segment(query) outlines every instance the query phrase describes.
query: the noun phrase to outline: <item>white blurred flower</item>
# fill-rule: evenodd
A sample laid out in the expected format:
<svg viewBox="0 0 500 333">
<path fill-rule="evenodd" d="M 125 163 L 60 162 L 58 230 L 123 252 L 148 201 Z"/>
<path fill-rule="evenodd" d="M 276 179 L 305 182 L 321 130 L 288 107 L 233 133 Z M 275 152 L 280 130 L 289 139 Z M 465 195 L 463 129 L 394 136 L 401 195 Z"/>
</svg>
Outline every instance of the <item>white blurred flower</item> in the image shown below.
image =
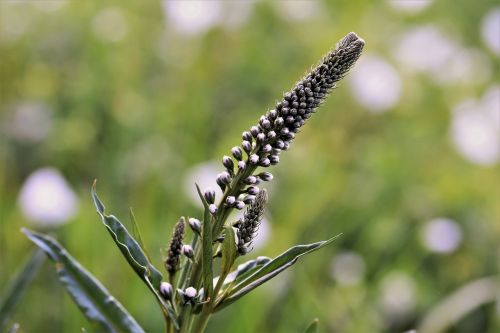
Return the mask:
<svg viewBox="0 0 500 333">
<path fill-rule="evenodd" d="M 412 29 L 403 34 L 396 46 L 395 53 L 396 58 L 400 63 L 408 68 L 430 73 L 434 71 L 442 70 L 453 54 L 457 52 L 459 46 L 440 30 L 432 25 L 426 26 L 420 26 Z"/>
<path fill-rule="evenodd" d="M 216 203 L 222 196 L 222 192 L 220 188 L 216 182 L 217 175 L 223 170 L 223 166 L 215 162 L 212 161 L 199 164 L 192 167 L 188 170 L 185 179 L 185 192 L 195 205 L 202 207 L 202 203 L 196 190 L 195 183 L 198 184 L 202 193 L 208 188 L 212 188 L 216 193 Z"/>
<path fill-rule="evenodd" d="M 362 57 L 353 70 L 349 78 L 350 87 L 358 102 L 369 110 L 376 113 L 385 111 L 393 107 L 399 100 L 401 94 L 402 84 L 399 75 L 392 65 L 380 57 L 371 55 L 366 55 Z"/>
<path fill-rule="evenodd" d="M 498 87 L 490 89 L 485 95 L 483 102 L 468 100 L 460 104 L 453 109 L 451 130 L 450 135 L 457 150 L 470 161 L 475 164 L 488 166 L 496 164 L 500 159 L 500 131 L 499 127 L 500 111 L 500 89 Z"/>
<path fill-rule="evenodd" d="M 7 41 L 14 41 L 21 37 L 30 29 L 32 25 L 31 12 L 26 10 L 23 8 L 18 8 L 14 5 L 22 5 L 22 2 L 12 1 L 1 1 L 0 22 L 0 39 Z"/>
<path fill-rule="evenodd" d="M 448 218 L 437 218 L 427 222 L 423 227 L 421 234 L 421 238 L 424 246 L 430 251 L 440 253 L 450 253 L 456 250 L 460 244 L 462 239 L 462 232 L 460 226 L 454 221 Z"/>
<path fill-rule="evenodd" d="M 484 42 L 495 54 L 500 55 L 500 7 L 496 7 L 487 13 L 485 17 L 482 19 L 481 26 L 481 34 Z"/>
<path fill-rule="evenodd" d="M 292 1 L 278 1 L 274 3 L 276 7 L 279 15 L 280 15 L 285 19 L 292 21 L 303 21 L 313 19 L 321 13 L 321 4 L 319 1 L 303 0 L 296 0 Z"/>
<path fill-rule="evenodd" d="M 484 110 L 489 116 L 492 121 L 492 126 L 494 126 L 495 130 L 500 133 L 500 87 L 499 85 L 493 86 L 486 91 L 483 96 L 481 100 L 482 106 Z"/>
<path fill-rule="evenodd" d="M 91 22 L 91 27 L 93 32 L 96 37 L 105 42 L 120 42 L 126 37 L 127 33 L 127 26 L 125 18 L 121 10 L 118 8 L 110 7 L 112 8 L 107 8 L 100 11 L 95 15 Z"/>
<path fill-rule="evenodd" d="M 411 14 L 416 14 L 421 12 L 427 8 L 431 5 L 433 1 L 431 0 L 388 0 L 388 5 L 389 3 L 390 7 L 398 11 Z"/>
<path fill-rule="evenodd" d="M 61 8 L 65 6 L 68 2 L 67 0 L 45 0 L 43 1 L 33 1 L 32 3 L 40 10 L 46 12 L 52 12 L 60 10 Z"/>
<path fill-rule="evenodd" d="M 363 258 L 358 254 L 354 252 L 346 252 L 336 255 L 332 260 L 330 268 L 331 276 L 341 285 L 349 286 L 358 284 L 362 280 L 364 276 L 365 268 L 365 264 Z"/>
<path fill-rule="evenodd" d="M 442 70 L 427 73 L 438 83 L 445 84 L 453 84 L 460 83 L 464 84 L 473 83 L 482 83 L 488 80 L 491 75 L 491 66 L 488 57 L 481 51 L 477 49 L 464 49 L 456 51 L 458 53 L 453 54 Z"/>
<path fill-rule="evenodd" d="M 53 226 L 63 224 L 72 218 L 77 213 L 78 207 L 78 203 L 77 198 L 73 190 L 59 171 L 53 168 L 43 168 L 35 171 L 27 178 L 21 189 L 18 199 L 18 203 L 24 216 L 33 223 L 46 226 Z"/>
<path fill-rule="evenodd" d="M 491 75 L 491 65 L 486 55 L 481 51 L 477 49 L 467 49 L 451 38 L 438 28 L 432 25 L 421 26 L 416 27 L 404 33 L 399 39 L 394 50 L 394 55 L 404 70 L 417 71 L 425 73 L 431 79 L 440 84 L 473 83 L 481 83 L 487 80 Z"/>
<path fill-rule="evenodd" d="M 206 31 L 221 21 L 223 10 L 222 1 L 213 1 L 197 0 L 187 1 L 165 0 L 163 2 L 163 8 L 169 24 L 173 26 L 174 29 L 182 33 L 189 34 L 196 34 Z"/>
<path fill-rule="evenodd" d="M 414 310 L 416 303 L 415 294 L 416 296 L 415 288 L 415 284 L 412 278 L 408 274 L 401 272 L 395 271 L 385 275 L 381 283 L 380 294 L 380 302 L 383 311 L 386 316 L 395 318 L 409 314 Z"/>
<path fill-rule="evenodd" d="M 40 142 L 48 136 L 52 128 L 52 119 L 50 109 L 44 104 L 28 102 L 23 102 L 14 106 L 10 114 L 2 125 L 3 129 L 8 136 L 18 141 L 33 143 Z"/>
</svg>

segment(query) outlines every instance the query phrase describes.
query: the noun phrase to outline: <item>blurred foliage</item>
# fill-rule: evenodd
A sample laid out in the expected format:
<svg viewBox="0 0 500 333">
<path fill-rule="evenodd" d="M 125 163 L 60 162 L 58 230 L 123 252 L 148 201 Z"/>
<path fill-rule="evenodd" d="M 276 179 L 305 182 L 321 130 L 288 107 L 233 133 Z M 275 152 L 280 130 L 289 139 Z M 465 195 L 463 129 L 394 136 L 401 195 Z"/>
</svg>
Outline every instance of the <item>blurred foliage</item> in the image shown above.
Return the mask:
<svg viewBox="0 0 500 333">
<path fill-rule="evenodd" d="M 238 26 L 217 25 L 202 33 L 186 36 L 174 29 L 160 2 L 68 1 L 48 11 L 50 1 L 0 1 L 0 111 L 0 286 L 4 286 L 33 246 L 18 230 L 28 224 L 15 202 L 25 178 L 34 170 L 48 165 L 59 169 L 80 196 L 80 213 L 69 223 L 53 231 L 61 243 L 109 289 L 147 331 L 156 332 L 162 328 L 162 317 L 148 292 L 120 256 L 94 211 L 89 194 L 92 180 L 98 177 L 102 196 L 112 212 L 126 221 L 128 206 L 132 206 L 153 259 L 160 263 L 159 248 L 166 246 L 172 226 L 180 215 L 200 215 L 200 209 L 184 195 L 187 169 L 204 161 L 217 160 L 239 141 L 241 132 L 253 124 L 330 46 L 351 30 L 366 39 L 365 53 L 383 55 L 390 63 L 392 38 L 408 27 L 431 23 L 439 25 L 467 46 L 485 50 L 480 37 L 480 20 L 494 5 L 495 1 L 436 1 L 418 15 L 401 14 L 385 2 L 361 1 L 320 2 L 321 10 L 314 18 L 299 21 L 286 19 L 280 8 L 285 2 L 257 1 L 245 22 Z M 268 287 L 254 292 L 212 318 L 208 332 L 302 332 L 313 317 L 319 318 L 320 332 L 398 332 L 415 327 L 433 306 L 456 289 L 477 278 L 497 274 L 500 263 L 499 169 L 471 164 L 456 152 L 448 136 L 452 106 L 467 97 L 478 98 L 499 76 L 498 57 L 485 51 L 493 64 L 491 77 L 486 83 L 440 86 L 423 76 L 401 73 L 403 91 L 399 104 L 382 114 L 369 113 L 354 100 L 347 83 L 341 84 L 297 138 L 290 151 L 283 154 L 279 166 L 272 169 L 276 179 L 270 195 L 269 218 L 271 222 L 270 242 L 249 256 L 276 255 L 296 243 L 309 243 L 343 233 L 337 242 L 310 257 Z M 51 267 L 44 267 L 13 318 L 24 332 L 70 332 L 89 325 L 60 286 Z M 47 108 L 51 122 L 50 131 L 41 141 L 24 141 L 7 134 L 8 119 L 17 107 L 29 103 Z M 446 255 L 432 253 L 421 244 L 421 228 L 427 220 L 443 216 L 458 221 L 464 240 L 456 252 Z M 415 307 L 405 315 L 386 314 L 380 303 L 384 276 L 401 271 L 414 282 Z M 338 283 L 331 276 L 331 258 L 343 251 L 354 251 L 362 257 L 367 268 L 361 282 L 350 287 Z M 500 315 L 493 302 L 478 308 L 455 325 L 449 332 L 500 332 Z M 113 42 L 96 34 L 95 17 L 110 7 L 122 13 L 126 25 L 123 39 Z"/>
</svg>

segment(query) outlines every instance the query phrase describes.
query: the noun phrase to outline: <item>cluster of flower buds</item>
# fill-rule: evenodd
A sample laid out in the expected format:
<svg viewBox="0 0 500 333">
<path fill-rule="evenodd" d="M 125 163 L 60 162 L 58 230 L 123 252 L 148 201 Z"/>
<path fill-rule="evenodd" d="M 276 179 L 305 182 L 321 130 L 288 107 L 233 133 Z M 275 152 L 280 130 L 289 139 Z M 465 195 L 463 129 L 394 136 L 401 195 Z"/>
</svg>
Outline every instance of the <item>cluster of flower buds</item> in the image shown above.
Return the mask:
<svg viewBox="0 0 500 333">
<path fill-rule="evenodd" d="M 182 216 L 177 223 L 176 223 L 168 249 L 168 253 L 165 262 L 165 267 L 167 271 L 171 276 L 175 275 L 175 274 L 179 267 L 180 257 L 183 247 L 183 242 L 185 227 L 185 220 Z"/>
<path fill-rule="evenodd" d="M 177 288 L 177 293 L 180 298 L 181 304 L 184 305 L 190 304 L 191 305 L 195 305 L 198 298 L 198 293 L 196 289 L 192 287 L 189 287 L 184 290 L 178 289 Z"/>
<path fill-rule="evenodd" d="M 213 215 L 217 213 L 217 207 L 215 203 L 215 200 L 216 196 L 215 191 L 211 188 L 207 188 L 204 193 L 204 197 L 207 202 L 209 206 L 209 210 L 212 215 L 213 213 Z M 217 182 L 219 185 L 220 187 L 221 181 L 220 183 L 219 176 L 222 174 L 219 174 L 217 178 Z M 224 187 L 225 189 L 225 184 Z"/>
<path fill-rule="evenodd" d="M 260 118 L 257 125 L 242 133 L 242 140 L 241 147 L 237 146 L 231 149 L 232 156 L 223 156 L 222 163 L 226 170 L 219 174 L 216 180 L 223 192 L 228 186 L 236 175 L 250 167 L 267 167 L 278 164 L 281 151 L 288 150 L 296 134 L 322 103 L 338 81 L 342 79 L 359 57 L 364 47 L 364 41 L 354 33 L 350 33 L 337 44 L 335 49 L 326 55 L 318 66 L 297 83 L 291 91 L 284 94 L 283 98 L 275 107 Z M 254 188 L 261 180 L 267 181 L 272 179 L 272 175 L 268 173 L 262 173 L 256 176 L 250 175 L 241 180 L 244 185 L 250 185 Z M 240 199 L 229 197 L 224 204 L 237 208 L 241 207 L 240 200 L 247 204 L 253 202 L 252 194 L 248 193 L 248 197 Z M 212 214 L 216 213 L 217 207 L 213 206 L 210 210 Z M 256 192 L 253 188 L 246 190 Z M 245 151 L 247 158 L 242 155 Z"/>
<path fill-rule="evenodd" d="M 233 225 L 237 229 L 238 243 L 238 254 L 243 255 L 249 252 L 252 241 L 255 236 L 263 216 L 264 211 L 267 200 L 267 193 L 265 189 L 262 189 L 256 196 L 254 201 L 249 206 L 244 214 L 243 218 L 238 221 Z"/>
<path fill-rule="evenodd" d="M 284 94 L 283 99 L 277 103 L 276 107 L 260 118 L 258 124 L 242 134 L 242 147 L 249 155 L 249 163 L 257 164 L 262 167 L 278 164 L 280 152 L 288 149 L 296 134 L 326 98 L 329 92 L 334 88 L 336 83 L 344 77 L 360 55 L 365 42 L 354 33 L 350 33 L 339 42 L 334 50 L 325 56 L 321 63 L 300 81 L 295 86 L 290 92 Z"/>
</svg>

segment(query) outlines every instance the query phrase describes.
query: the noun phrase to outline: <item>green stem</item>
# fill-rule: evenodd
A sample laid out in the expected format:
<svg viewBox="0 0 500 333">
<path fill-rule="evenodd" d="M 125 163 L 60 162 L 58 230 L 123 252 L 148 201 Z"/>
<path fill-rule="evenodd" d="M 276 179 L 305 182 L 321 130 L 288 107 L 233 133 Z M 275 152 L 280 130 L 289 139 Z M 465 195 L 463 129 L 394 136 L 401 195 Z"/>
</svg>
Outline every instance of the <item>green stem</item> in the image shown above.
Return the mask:
<svg viewBox="0 0 500 333">
<path fill-rule="evenodd" d="M 191 271 L 191 269 L 193 265 L 193 263 L 188 259 L 184 265 L 182 267 L 181 273 L 179 278 L 177 282 L 178 287 L 181 289 L 185 289 L 187 286 L 187 277 Z M 197 247 L 197 242 L 199 237 L 198 234 L 195 234 L 191 243 L 191 246 L 194 251 Z M 198 260 L 199 259 L 195 259 L 197 264 Z"/>
<path fill-rule="evenodd" d="M 188 332 L 189 320 L 189 315 L 191 312 L 191 305 L 187 304 L 182 308 L 186 311 L 182 311 L 181 313 L 180 318 L 180 333 L 184 333 Z"/>
<path fill-rule="evenodd" d="M 211 302 L 203 306 L 203 309 L 196 323 L 195 329 L 194 329 L 193 333 L 202 333 L 204 332 L 210 318 L 212 311 L 212 306 Z"/>
</svg>

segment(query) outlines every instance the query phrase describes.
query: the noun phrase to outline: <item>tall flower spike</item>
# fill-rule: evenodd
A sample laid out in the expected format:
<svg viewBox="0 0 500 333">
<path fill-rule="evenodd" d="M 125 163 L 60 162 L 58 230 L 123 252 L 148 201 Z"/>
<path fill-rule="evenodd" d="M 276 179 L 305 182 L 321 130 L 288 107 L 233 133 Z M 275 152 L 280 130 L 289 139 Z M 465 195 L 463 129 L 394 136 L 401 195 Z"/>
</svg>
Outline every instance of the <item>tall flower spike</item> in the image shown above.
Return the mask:
<svg viewBox="0 0 500 333">
<path fill-rule="evenodd" d="M 224 221 L 224 216 L 228 216 L 228 211 L 236 207 L 224 205 L 226 196 L 236 196 L 244 192 L 245 185 L 255 185 L 261 181 L 270 181 L 273 175 L 261 172 L 259 178 L 253 174 L 259 166 L 265 168 L 278 164 L 280 160 L 280 153 L 289 149 L 292 142 L 301 128 L 323 102 L 336 85 L 349 71 L 361 54 L 364 47 L 364 40 L 358 37 L 355 33 L 351 32 L 338 42 L 333 50 L 328 53 L 315 68 L 299 81 L 295 85 L 291 90 L 283 95 L 283 99 L 277 103 L 275 108 L 260 117 L 258 124 L 253 126 L 242 134 L 242 149 L 238 147 L 232 147 L 233 157 L 239 162 L 245 162 L 245 167 L 238 168 L 232 176 L 226 170 L 217 176 L 217 183 L 224 193 L 221 201 L 222 205 L 210 208 L 211 214 L 219 216 L 213 229 L 213 235 L 220 234 Z M 252 202 L 251 197 L 243 201 L 247 203 Z M 246 153 L 245 161 L 242 152 Z"/>
<path fill-rule="evenodd" d="M 260 165 L 264 167 L 269 166 L 268 160 L 274 165 L 279 162 L 277 155 L 280 150 L 286 150 L 298 131 L 311 116 L 326 98 L 330 91 L 334 88 L 336 83 L 344 77 L 359 57 L 364 47 L 364 41 L 354 33 L 349 33 L 336 45 L 335 49 L 326 55 L 318 66 L 297 83 L 291 91 L 284 94 L 283 100 L 279 102 L 274 110 L 270 110 L 266 115 L 260 118 L 258 129 L 259 134 L 267 134 L 261 136 L 259 152 L 261 157 Z M 270 147 L 275 148 L 272 153 Z"/>
<path fill-rule="evenodd" d="M 172 279 L 179 267 L 180 257 L 182 252 L 183 242 L 185 227 L 185 221 L 184 217 L 181 217 L 175 226 L 169 246 L 167 259 L 165 261 L 165 267 L 171 278 Z"/>
<path fill-rule="evenodd" d="M 265 189 L 261 189 L 244 214 L 243 218 L 234 224 L 237 230 L 238 240 L 238 254 L 243 255 L 250 251 L 249 247 L 256 234 L 258 228 L 262 219 L 265 206 L 267 202 L 267 193 Z"/>
</svg>

